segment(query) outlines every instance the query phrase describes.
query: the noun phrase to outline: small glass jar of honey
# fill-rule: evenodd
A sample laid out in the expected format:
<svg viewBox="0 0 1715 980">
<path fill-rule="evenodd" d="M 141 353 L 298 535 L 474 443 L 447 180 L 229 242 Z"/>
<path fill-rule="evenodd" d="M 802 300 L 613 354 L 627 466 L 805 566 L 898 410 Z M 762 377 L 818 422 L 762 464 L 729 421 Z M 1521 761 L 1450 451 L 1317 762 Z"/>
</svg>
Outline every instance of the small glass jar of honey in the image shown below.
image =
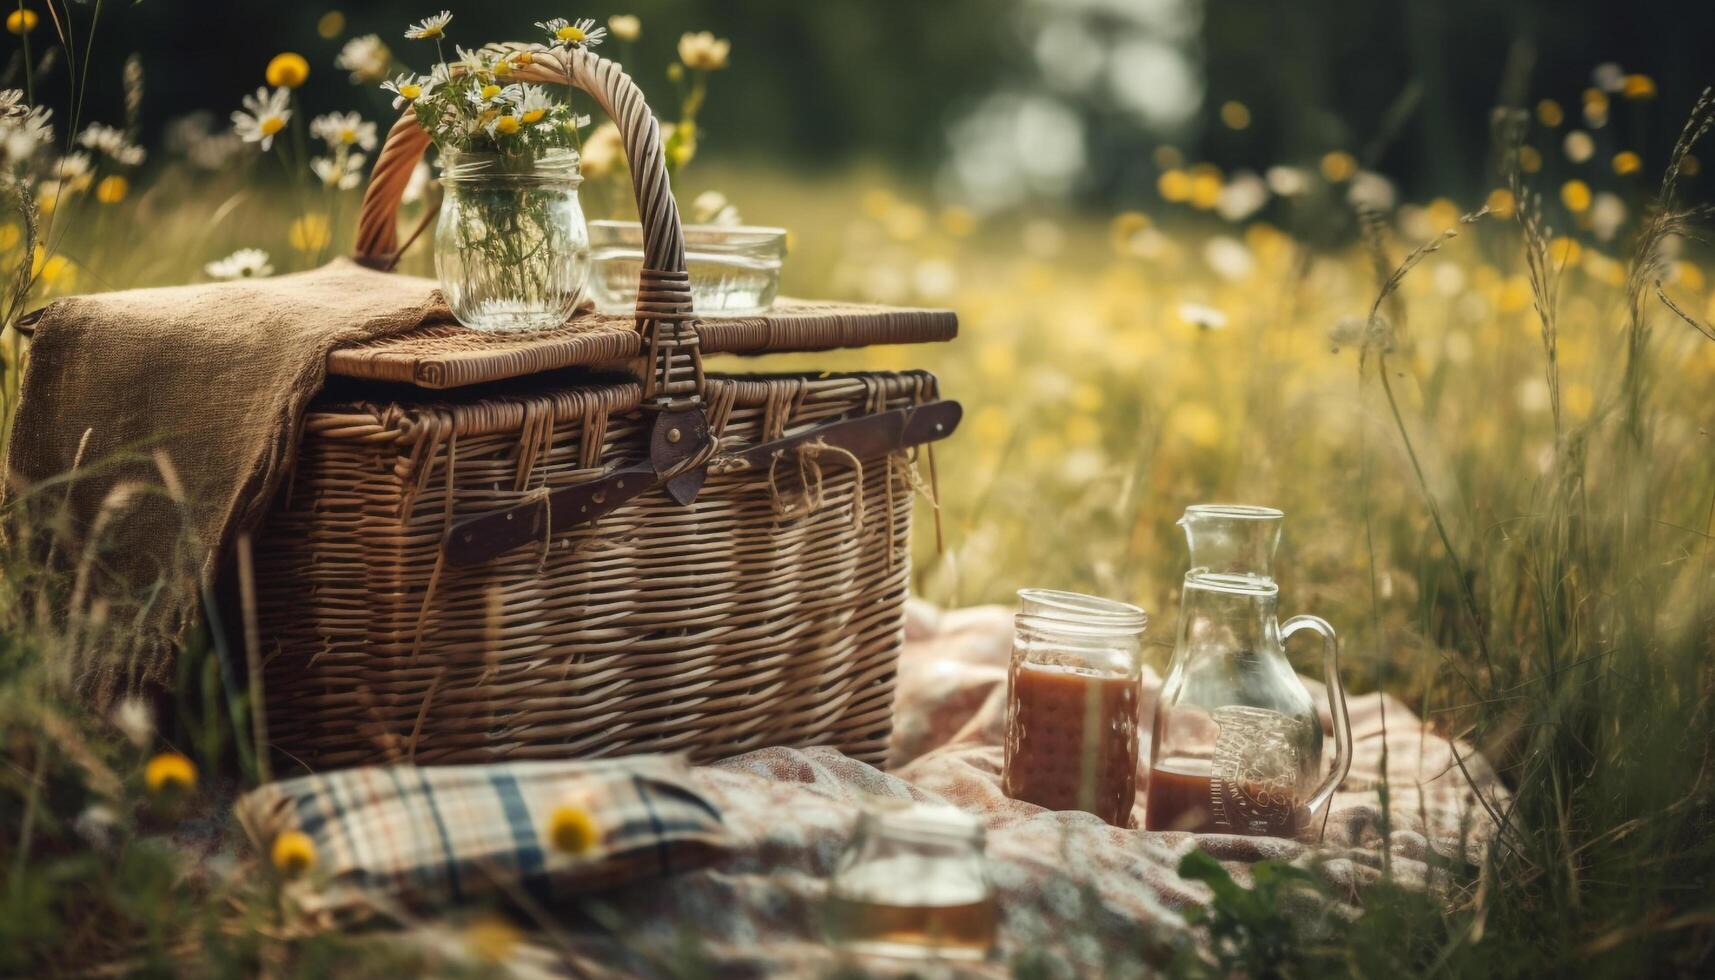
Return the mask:
<svg viewBox="0 0 1715 980">
<path fill-rule="evenodd" d="M 1137 606 L 1092 596 L 1044 590 L 1022 590 L 1008 684 L 1003 789 L 1009 797 L 1055 810 L 1085 810 L 1118 827 L 1132 827 L 1139 752 L 1139 702 L 1143 666 L 1141 640 L 1148 614 Z"/>
<path fill-rule="evenodd" d="M 900 803 L 893 805 L 880 804 L 861 813 L 852 838 L 840 858 L 829 887 L 828 926 L 833 939 L 844 948 L 861 954 L 970 961 L 987 958 L 994 945 L 998 911 L 986 869 L 984 830 L 974 816 L 949 806 Z"/>
</svg>

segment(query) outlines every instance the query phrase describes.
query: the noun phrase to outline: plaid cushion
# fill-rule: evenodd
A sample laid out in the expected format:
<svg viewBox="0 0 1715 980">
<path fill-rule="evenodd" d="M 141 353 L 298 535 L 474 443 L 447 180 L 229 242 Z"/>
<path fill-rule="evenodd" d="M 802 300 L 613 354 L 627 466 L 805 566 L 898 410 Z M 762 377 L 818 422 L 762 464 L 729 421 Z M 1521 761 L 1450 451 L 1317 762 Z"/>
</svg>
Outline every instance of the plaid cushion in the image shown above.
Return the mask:
<svg viewBox="0 0 1715 980">
<path fill-rule="evenodd" d="M 706 863 L 726 851 L 728 839 L 719 811 L 694 788 L 682 756 L 637 756 L 611 760 L 430 767 L 369 767 L 305 776 L 268 784 L 243 796 L 236 805 L 237 816 L 255 845 L 266 855 L 280 833 L 298 829 L 311 839 L 317 852 L 311 883 L 302 896 L 307 911 L 387 907 L 430 908 L 486 894 L 508 896 L 519 892 L 540 903 L 641 877 L 668 874 Z M 564 806 L 578 807 L 592 818 L 599 838 L 578 856 L 556 850 L 547 839 L 553 812 Z"/>
</svg>

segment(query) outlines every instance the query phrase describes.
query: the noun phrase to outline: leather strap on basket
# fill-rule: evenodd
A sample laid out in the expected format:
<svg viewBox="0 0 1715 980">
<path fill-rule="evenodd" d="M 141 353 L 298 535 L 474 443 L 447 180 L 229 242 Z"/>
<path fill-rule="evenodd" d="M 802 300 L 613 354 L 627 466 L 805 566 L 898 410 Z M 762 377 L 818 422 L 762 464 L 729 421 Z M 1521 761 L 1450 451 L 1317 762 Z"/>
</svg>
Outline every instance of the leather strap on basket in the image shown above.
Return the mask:
<svg viewBox="0 0 1715 980">
<path fill-rule="evenodd" d="M 671 191 L 658 124 L 641 91 L 619 65 L 580 48 L 530 52 L 520 45 L 502 45 L 513 57 L 511 80 L 553 85 L 570 85 L 586 91 L 620 128 L 643 232 L 643 265 L 638 292 L 637 325 L 648 366 L 643 379 L 645 399 L 664 407 L 680 408 L 700 400 L 704 378 L 692 306 L 680 217 Z M 431 140 L 409 108 L 391 129 L 376 159 L 360 210 L 355 258 L 368 266 L 390 268 L 399 254 L 397 219 L 404 188 Z"/>
</svg>

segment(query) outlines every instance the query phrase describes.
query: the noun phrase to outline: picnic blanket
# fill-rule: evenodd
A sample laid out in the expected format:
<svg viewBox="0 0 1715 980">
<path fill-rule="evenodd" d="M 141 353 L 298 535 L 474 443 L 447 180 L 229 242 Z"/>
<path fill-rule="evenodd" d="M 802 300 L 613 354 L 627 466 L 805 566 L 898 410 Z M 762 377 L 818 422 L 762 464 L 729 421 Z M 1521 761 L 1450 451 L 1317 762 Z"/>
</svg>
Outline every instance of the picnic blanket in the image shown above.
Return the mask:
<svg viewBox="0 0 1715 980">
<path fill-rule="evenodd" d="M 1080 812 L 1054 812 L 1006 798 L 1000 789 L 1006 665 L 1011 641 L 1011 612 L 998 606 L 944 613 L 914 603 L 899 678 L 896 733 L 888 772 L 827 749 L 766 748 L 691 771 L 693 784 L 722 811 L 734 850 L 709 868 L 609 891 L 508 950 L 505 961 L 516 975 L 651 976 L 682 969 L 685 955 L 720 976 L 817 976 L 854 964 L 872 975 L 904 975 L 911 963 L 845 956 L 825 943 L 821 909 L 827 880 L 863 806 L 876 797 L 948 803 L 978 814 L 987 829 L 991 874 L 1002 912 L 999 955 L 993 962 L 958 968 L 959 975 L 1007 976 L 1011 959 L 1028 950 L 1058 961 L 1073 975 L 1139 976 L 1180 944 L 1197 940 L 1177 910 L 1209 900 L 1209 890 L 1176 874 L 1179 858 L 1197 847 L 1217 857 L 1238 881 L 1247 882 L 1250 863 L 1266 858 L 1312 868 L 1349 914 L 1361 909 L 1364 887 L 1382 876 L 1384 847 L 1396 881 L 1433 888 L 1448 875 L 1471 874 L 1492 831 L 1471 785 L 1500 807 L 1506 792 L 1482 757 L 1429 731 L 1398 699 L 1378 694 L 1350 699 L 1355 752 L 1350 775 L 1336 796 L 1321 847 L 1279 839 L 1120 830 Z M 462 932 L 435 922 L 408 929 L 402 940 L 458 953 Z M 1387 810 L 1380 805 L 1384 774 L 1388 785 Z"/>
</svg>

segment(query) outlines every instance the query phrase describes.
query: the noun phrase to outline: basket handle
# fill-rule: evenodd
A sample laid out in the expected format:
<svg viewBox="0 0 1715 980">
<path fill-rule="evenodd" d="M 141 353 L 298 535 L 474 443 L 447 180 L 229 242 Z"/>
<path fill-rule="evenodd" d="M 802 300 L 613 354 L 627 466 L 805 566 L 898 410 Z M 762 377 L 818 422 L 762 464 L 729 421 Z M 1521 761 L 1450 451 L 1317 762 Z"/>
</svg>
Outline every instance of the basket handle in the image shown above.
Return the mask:
<svg viewBox="0 0 1715 980">
<path fill-rule="evenodd" d="M 701 400 L 703 375 L 679 213 L 671 189 L 658 125 L 640 90 L 619 64 L 580 48 L 534 51 L 519 49 L 510 56 L 515 59 L 511 80 L 574 86 L 590 94 L 621 131 L 643 233 L 644 254 L 635 315 L 644 355 L 651 364 L 643 379 L 644 398 L 671 405 Z M 389 267 L 399 254 L 397 217 L 405 187 L 431 140 L 409 107 L 391 129 L 377 157 L 359 212 L 355 259 L 369 266 Z"/>
</svg>

